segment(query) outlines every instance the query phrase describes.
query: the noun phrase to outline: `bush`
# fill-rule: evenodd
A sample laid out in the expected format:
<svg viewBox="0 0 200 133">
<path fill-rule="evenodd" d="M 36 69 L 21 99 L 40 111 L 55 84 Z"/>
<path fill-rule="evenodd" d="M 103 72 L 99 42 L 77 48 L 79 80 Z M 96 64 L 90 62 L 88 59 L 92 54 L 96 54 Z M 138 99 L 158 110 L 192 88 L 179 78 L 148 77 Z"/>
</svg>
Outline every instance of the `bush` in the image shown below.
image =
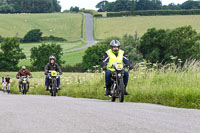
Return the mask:
<svg viewBox="0 0 200 133">
<path fill-rule="evenodd" d="M 46 36 L 42 37 L 42 39 L 40 40 L 45 41 L 51 41 L 60 42 L 67 41 L 67 40 L 61 37 L 56 37 L 52 35 L 48 36 L 50 37 Z"/>
<path fill-rule="evenodd" d="M 49 61 L 49 56 L 54 55 L 56 58 L 56 63 L 60 65 L 64 64 L 64 61 L 61 60 L 61 56 L 63 55 L 61 46 L 59 45 L 57 45 L 53 43 L 51 44 L 43 44 L 37 47 L 35 47 L 31 48 L 31 57 L 30 55 L 31 62 L 33 66 L 34 70 L 43 71 L 45 66 Z"/>
<path fill-rule="evenodd" d="M 192 57 L 193 58 L 199 58 L 199 54 L 198 50 L 200 45 L 199 46 L 200 35 L 194 30 L 193 30 L 191 26 L 184 26 L 186 27 L 182 27 L 171 30 L 166 30 L 160 29 L 158 30 L 154 28 L 148 30 L 141 38 L 140 42 L 141 44 L 139 48 L 140 51 L 143 55 L 144 59 L 154 63 L 157 62 L 163 62 L 163 63 L 167 62 L 171 62 L 172 60 L 171 59 L 173 55 L 177 58 L 179 58 L 184 62 L 188 59 Z"/>
<path fill-rule="evenodd" d="M 103 15 L 101 14 L 95 14 L 94 17 L 103 17 Z"/>
<path fill-rule="evenodd" d="M 3 71 L 14 71 L 18 70 L 18 66 L 17 66 L 18 64 L 21 59 L 25 59 L 26 57 L 24 53 L 22 52 L 22 48 L 20 48 L 19 40 L 16 38 L 4 38 L 1 44 L 0 59 L 0 70 Z"/>
<path fill-rule="evenodd" d="M 109 48 L 107 44 L 99 44 L 95 45 L 91 47 L 90 47 L 86 50 L 84 55 L 83 58 L 83 64 L 82 62 L 83 68 L 87 70 L 88 69 L 94 72 L 96 70 L 100 70 L 100 67 L 99 67 L 101 64 L 100 60 L 103 56 L 107 49 L 108 50 Z"/>
<path fill-rule="evenodd" d="M 24 42 L 40 42 L 42 38 L 41 35 L 42 37 L 42 31 L 41 33 L 40 29 L 33 29 L 29 31 L 24 37 L 23 43 Z"/>
<path fill-rule="evenodd" d="M 121 49 L 125 51 L 125 53 L 128 58 L 132 63 L 136 63 L 141 62 L 143 58 L 142 59 L 142 55 L 139 51 L 138 48 L 140 45 L 139 38 L 137 34 L 133 35 L 135 36 L 129 35 L 124 35 L 121 40 Z"/>
<path fill-rule="evenodd" d="M 158 30 L 154 28 L 150 29 L 148 29 L 146 33 L 142 36 L 140 41 L 141 45 L 140 44 L 139 50 L 143 55 L 144 59 L 145 59 L 152 62 L 152 63 L 161 62 L 163 61 L 164 57 L 164 51 L 166 50 L 162 43 L 163 39 L 167 36 L 166 30 L 162 29 L 158 29 Z"/>
<path fill-rule="evenodd" d="M 62 69 L 63 72 L 85 72 L 85 70 L 82 65 L 82 63 L 79 63 L 74 66 L 68 65 L 67 65 L 64 67 Z"/>
<path fill-rule="evenodd" d="M 95 10 L 91 10 L 81 9 L 80 12 L 89 13 L 93 15 L 93 16 L 99 13 Z"/>
<path fill-rule="evenodd" d="M 149 16 L 164 15 L 199 15 L 200 13 L 200 9 L 195 9 L 191 10 L 144 10 L 131 12 L 129 11 L 117 12 L 111 13 L 107 13 L 107 17 L 115 17 L 130 16 L 138 16 L 136 15 L 143 16 Z"/>
</svg>

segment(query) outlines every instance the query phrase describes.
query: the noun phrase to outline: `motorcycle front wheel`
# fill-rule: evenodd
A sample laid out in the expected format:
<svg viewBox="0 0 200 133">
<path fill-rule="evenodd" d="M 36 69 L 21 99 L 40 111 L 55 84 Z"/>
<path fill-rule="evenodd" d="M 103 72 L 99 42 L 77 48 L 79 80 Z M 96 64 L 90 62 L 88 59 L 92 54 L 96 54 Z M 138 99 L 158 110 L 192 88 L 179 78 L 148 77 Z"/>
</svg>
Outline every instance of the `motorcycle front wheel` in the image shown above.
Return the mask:
<svg viewBox="0 0 200 133">
<path fill-rule="evenodd" d="M 120 79 L 119 84 L 119 100 L 120 102 L 124 102 L 124 84 L 123 79 Z"/>
</svg>

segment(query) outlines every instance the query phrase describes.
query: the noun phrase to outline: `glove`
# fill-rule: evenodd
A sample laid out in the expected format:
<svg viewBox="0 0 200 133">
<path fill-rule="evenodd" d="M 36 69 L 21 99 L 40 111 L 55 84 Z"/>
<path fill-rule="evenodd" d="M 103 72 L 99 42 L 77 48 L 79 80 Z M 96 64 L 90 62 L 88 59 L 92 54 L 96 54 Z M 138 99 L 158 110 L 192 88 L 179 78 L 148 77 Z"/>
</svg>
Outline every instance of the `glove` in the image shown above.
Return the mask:
<svg viewBox="0 0 200 133">
<path fill-rule="evenodd" d="M 103 70 L 106 71 L 107 70 L 107 66 L 103 66 Z"/>
<path fill-rule="evenodd" d="M 129 68 L 131 71 L 134 67 L 132 64 L 130 64 Z"/>
</svg>

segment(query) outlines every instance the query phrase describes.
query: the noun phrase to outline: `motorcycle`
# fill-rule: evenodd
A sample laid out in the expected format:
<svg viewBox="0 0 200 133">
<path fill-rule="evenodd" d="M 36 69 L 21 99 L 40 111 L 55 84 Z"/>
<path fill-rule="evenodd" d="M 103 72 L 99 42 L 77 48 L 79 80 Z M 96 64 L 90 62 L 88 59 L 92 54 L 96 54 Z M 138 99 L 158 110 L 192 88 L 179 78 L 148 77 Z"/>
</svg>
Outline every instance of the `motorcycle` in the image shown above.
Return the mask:
<svg viewBox="0 0 200 133">
<path fill-rule="evenodd" d="M 4 87 L 3 86 L 3 90 L 4 94 L 6 91 L 9 95 L 10 91 L 10 83 L 6 83 Z"/>
<path fill-rule="evenodd" d="M 21 77 L 22 81 L 22 86 L 21 91 L 23 95 L 26 95 L 27 93 L 27 87 L 28 89 L 27 84 L 28 77 L 27 76 L 23 76 Z"/>
<path fill-rule="evenodd" d="M 115 102 L 117 97 L 118 99 L 119 97 L 119 101 L 122 102 L 124 101 L 125 86 L 124 83 L 124 69 L 126 66 L 122 63 L 115 63 L 111 65 L 113 66 L 109 68 L 114 68 L 115 70 L 115 71 L 111 73 L 111 86 L 110 97 L 112 102 Z"/>
<path fill-rule="evenodd" d="M 59 73 L 55 71 L 51 71 L 51 69 L 48 74 L 48 76 L 50 80 L 48 81 L 50 81 L 49 86 L 49 90 L 51 94 L 51 96 L 56 96 L 56 93 L 58 93 L 57 79 L 59 78 Z"/>
</svg>

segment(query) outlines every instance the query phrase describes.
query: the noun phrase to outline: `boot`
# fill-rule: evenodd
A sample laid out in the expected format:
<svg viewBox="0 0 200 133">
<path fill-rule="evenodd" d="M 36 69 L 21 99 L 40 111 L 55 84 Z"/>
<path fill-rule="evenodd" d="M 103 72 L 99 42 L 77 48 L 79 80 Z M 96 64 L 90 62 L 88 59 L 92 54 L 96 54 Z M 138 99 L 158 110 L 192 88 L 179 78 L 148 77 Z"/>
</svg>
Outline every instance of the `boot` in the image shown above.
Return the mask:
<svg viewBox="0 0 200 133">
<path fill-rule="evenodd" d="M 125 90 L 124 95 L 129 95 L 128 91 L 126 89 L 127 85 L 125 85 Z"/>
<path fill-rule="evenodd" d="M 110 85 L 106 85 L 106 90 L 104 94 L 106 96 L 110 95 Z"/>
<path fill-rule="evenodd" d="M 21 85 L 19 85 L 19 92 L 21 92 Z"/>
</svg>

